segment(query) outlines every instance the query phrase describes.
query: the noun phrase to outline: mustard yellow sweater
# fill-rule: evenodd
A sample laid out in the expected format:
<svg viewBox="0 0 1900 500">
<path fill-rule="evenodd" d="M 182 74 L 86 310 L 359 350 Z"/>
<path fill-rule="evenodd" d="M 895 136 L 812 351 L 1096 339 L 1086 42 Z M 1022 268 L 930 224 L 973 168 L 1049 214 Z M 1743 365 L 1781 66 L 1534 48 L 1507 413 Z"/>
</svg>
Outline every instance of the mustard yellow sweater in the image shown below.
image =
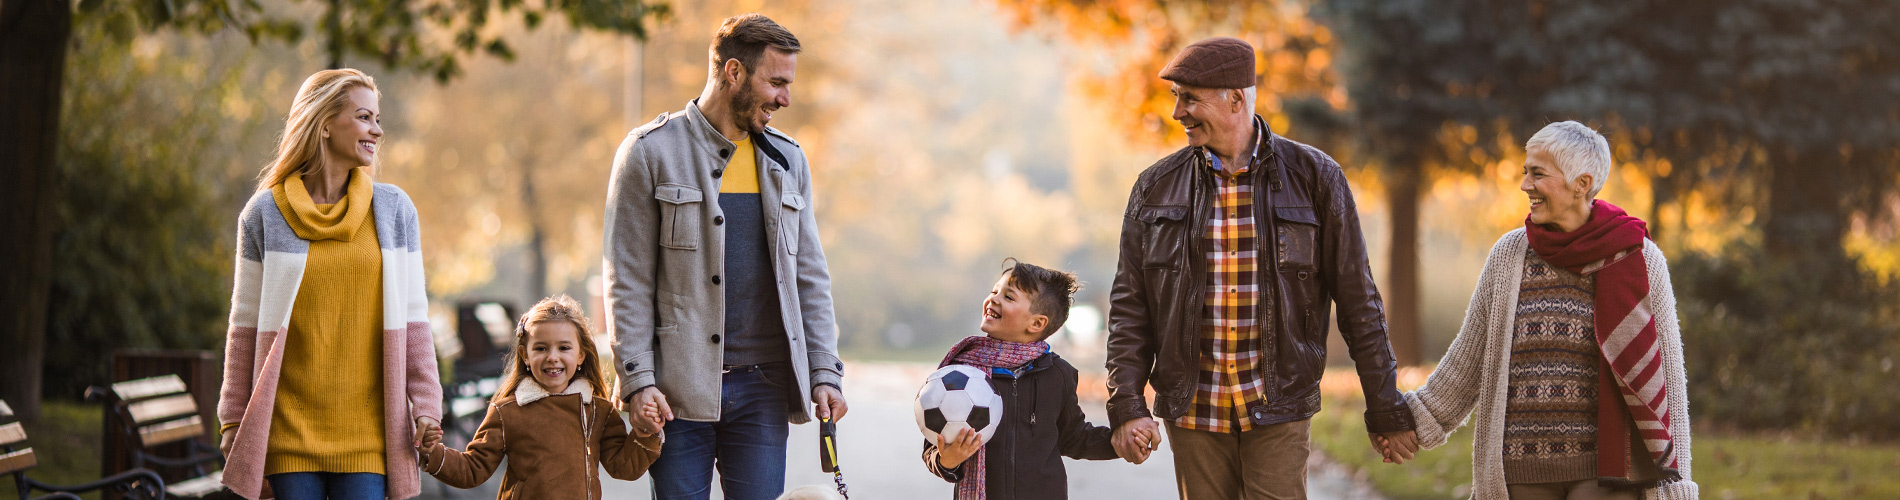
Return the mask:
<svg viewBox="0 0 1900 500">
<path fill-rule="evenodd" d="M 382 262 L 374 221 L 369 215 L 374 185 L 360 168 L 352 173 L 344 198 L 331 205 L 314 205 L 300 178 L 293 175 L 273 190 L 273 198 L 299 238 L 311 241 L 304 274 L 289 319 L 281 379 L 277 390 L 264 474 L 295 472 L 385 473 L 385 448 L 383 387 Z"/>
</svg>

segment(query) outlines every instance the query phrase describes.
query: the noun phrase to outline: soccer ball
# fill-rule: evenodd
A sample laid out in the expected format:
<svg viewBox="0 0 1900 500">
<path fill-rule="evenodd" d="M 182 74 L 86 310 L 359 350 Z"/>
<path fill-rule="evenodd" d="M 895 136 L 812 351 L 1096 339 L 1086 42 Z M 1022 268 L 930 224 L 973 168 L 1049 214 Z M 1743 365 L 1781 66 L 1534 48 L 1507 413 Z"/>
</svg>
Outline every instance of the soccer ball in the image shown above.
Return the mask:
<svg viewBox="0 0 1900 500">
<path fill-rule="evenodd" d="M 928 442 L 935 443 L 940 434 L 951 440 L 966 428 L 975 430 L 981 442 L 987 443 L 1001 424 L 1003 412 L 1002 401 L 995 393 L 982 370 L 968 365 L 948 365 L 931 374 L 920 390 L 915 404 L 915 416 L 920 430 Z"/>
</svg>

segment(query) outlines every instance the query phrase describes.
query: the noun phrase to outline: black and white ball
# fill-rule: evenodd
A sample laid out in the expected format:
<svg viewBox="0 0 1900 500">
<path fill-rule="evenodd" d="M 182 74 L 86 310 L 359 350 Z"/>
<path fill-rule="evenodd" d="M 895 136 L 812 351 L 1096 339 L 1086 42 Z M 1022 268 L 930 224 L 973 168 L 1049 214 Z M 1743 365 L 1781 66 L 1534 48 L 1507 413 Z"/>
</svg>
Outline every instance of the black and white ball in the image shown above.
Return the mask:
<svg viewBox="0 0 1900 500">
<path fill-rule="evenodd" d="M 939 434 L 953 440 L 964 428 L 975 429 L 981 442 L 987 443 L 995 433 L 1001 422 L 1003 412 L 1002 401 L 995 393 L 982 370 L 968 365 L 948 365 L 931 374 L 920 390 L 916 400 L 915 413 L 918 425 L 926 440 L 935 443 Z"/>
</svg>

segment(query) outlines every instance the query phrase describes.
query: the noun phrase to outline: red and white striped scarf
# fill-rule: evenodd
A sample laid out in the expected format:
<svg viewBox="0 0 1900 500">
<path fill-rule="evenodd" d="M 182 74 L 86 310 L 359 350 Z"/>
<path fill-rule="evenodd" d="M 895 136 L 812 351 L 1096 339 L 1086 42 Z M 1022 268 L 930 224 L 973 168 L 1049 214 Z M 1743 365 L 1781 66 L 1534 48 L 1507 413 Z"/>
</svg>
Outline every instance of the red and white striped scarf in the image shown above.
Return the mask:
<svg viewBox="0 0 1900 500">
<path fill-rule="evenodd" d="M 978 367 L 989 379 L 993 368 L 1014 369 L 1035 360 L 1051 349 L 1046 342 L 1021 343 L 1001 340 L 982 335 L 967 337 L 951 348 L 938 367 L 954 364 L 963 364 Z M 985 447 L 979 447 L 976 453 L 964 461 L 966 474 L 957 482 L 954 500 L 983 500 L 986 496 L 986 462 Z M 946 441 L 952 438 L 945 436 Z"/>
<path fill-rule="evenodd" d="M 1673 446 L 1660 341 L 1653 312 L 1648 308 L 1649 288 L 1647 264 L 1642 254 L 1647 234 L 1646 223 L 1608 202 L 1595 200 L 1589 221 L 1575 231 L 1559 232 L 1525 220 L 1530 247 L 1549 264 L 1596 278 L 1594 329 L 1603 356 L 1599 371 L 1597 448 L 1599 477 L 1621 479 L 1630 478 L 1628 436 L 1622 415 L 1627 407 L 1650 458 L 1663 470 L 1665 483 L 1679 477 Z M 1608 397 L 1620 393 L 1622 398 Z"/>
</svg>

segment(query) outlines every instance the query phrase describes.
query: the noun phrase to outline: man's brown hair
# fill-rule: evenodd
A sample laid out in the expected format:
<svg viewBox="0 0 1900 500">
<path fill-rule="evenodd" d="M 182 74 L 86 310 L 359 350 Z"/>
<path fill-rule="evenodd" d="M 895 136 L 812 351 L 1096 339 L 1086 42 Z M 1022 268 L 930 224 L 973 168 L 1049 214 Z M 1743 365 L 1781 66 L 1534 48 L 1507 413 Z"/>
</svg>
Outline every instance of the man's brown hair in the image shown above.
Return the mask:
<svg viewBox="0 0 1900 500">
<path fill-rule="evenodd" d="M 1062 327 L 1073 304 L 1073 294 L 1080 290 L 1082 285 L 1073 274 L 1025 263 L 1009 257 L 1004 263 L 1009 285 L 1031 296 L 1030 313 L 1047 316 L 1050 322 L 1041 333 L 1041 339 L 1047 339 Z"/>
<path fill-rule="evenodd" d="M 709 48 L 710 72 L 717 76 L 726 60 L 737 59 L 748 73 L 754 71 L 767 47 L 788 53 L 797 54 L 801 49 L 800 43 L 790 31 L 760 13 L 747 13 L 725 19 L 717 31 Z"/>
</svg>

